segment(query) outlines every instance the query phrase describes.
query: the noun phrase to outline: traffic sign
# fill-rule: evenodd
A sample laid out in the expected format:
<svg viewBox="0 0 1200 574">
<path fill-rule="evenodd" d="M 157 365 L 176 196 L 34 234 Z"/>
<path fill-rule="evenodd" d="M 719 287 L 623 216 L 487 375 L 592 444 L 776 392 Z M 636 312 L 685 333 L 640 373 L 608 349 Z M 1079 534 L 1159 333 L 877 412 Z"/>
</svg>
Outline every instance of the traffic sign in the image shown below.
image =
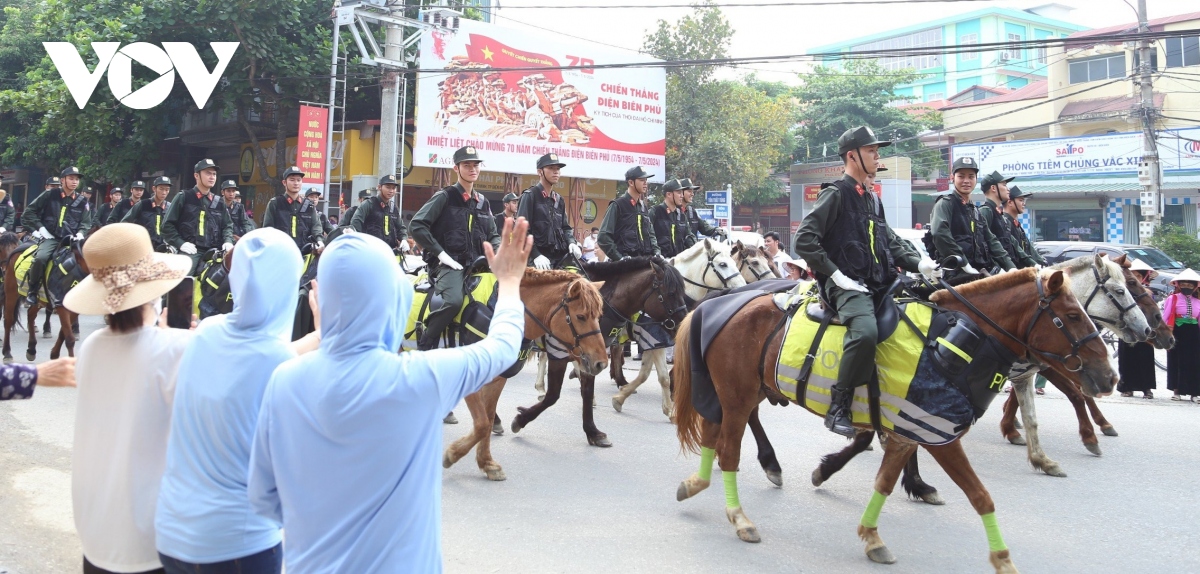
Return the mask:
<svg viewBox="0 0 1200 574">
<path fill-rule="evenodd" d="M 718 219 L 730 219 L 730 206 L 727 204 L 714 204 L 712 205 L 714 212 L 714 217 Z"/>
<path fill-rule="evenodd" d="M 729 193 L 726 191 L 705 191 L 705 202 L 710 205 L 714 206 L 723 204 L 728 205 L 729 203 Z"/>
</svg>

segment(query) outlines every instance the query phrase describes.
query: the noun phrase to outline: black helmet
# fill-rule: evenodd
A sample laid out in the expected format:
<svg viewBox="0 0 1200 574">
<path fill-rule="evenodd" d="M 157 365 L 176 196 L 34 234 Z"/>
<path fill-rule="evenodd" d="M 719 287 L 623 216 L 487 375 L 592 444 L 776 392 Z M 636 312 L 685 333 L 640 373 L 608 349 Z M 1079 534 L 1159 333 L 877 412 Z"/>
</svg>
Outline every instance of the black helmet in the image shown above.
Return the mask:
<svg viewBox="0 0 1200 574">
<path fill-rule="evenodd" d="M 625 180 L 627 181 L 641 179 L 647 179 L 654 176 L 652 174 L 648 174 L 641 166 L 637 166 L 629 169 L 625 174 Z"/>
<path fill-rule="evenodd" d="M 952 166 L 952 174 L 953 174 L 960 170 L 965 169 L 974 170 L 977 174 L 979 170 L 978 164 L 973 157 L 959 157 L 954 162 Z"/>
<path fill-rule="evenodd" d="M 503 198 L 503 203 L 507 203 L 511 201 L 517 201 L 520 199 L 516 193 L 508 192 Z"/>
<path fill-rule="evenodd" d="M 878 140 L 872 130 L 866 126 L 860 126 L 846 130 L 839 138 L 838 141 L 839 155 L 844 154 L 849 151 L 871 145 L 877 145 L 880 147 L 885 147 L 891 145 L 892 141 L 884 141 Z"/>
<path fill-rule="evenodd" d="M 986 193 L 989 187 L 1003 183 L 1007 184 L 1009 182 L 1015 179 L 1015 176 L 1006 178 L 997 171 L 994 171 L 982 179 L 980 183 L 982 191 Z"/>
<path fill-rule="evenodd" d="M 160 176 L 154 180 L 153 185 L 155 187 L 162 185 L 168 185 L 168 186 L 172 185 L 171 179 L 165 176 Z"/>
<path fill-rule="evenodd" d="M 540 157 L 537 162 L 537 169 L 541 169 L 545 167 L 552 166 L 565 167 L 566 164 L 560 161 L 558 155 L 554 153 L 549 153 Z"/>
<path fill-rule="evenodd" d="M 60 174 L 61 177 L 64 178 L 71 175 L 74 175 L 82 177 L 80 170 L 75 166 L 71 166 L 64 169 Z"/>
<path fill-rule="evenodd" d="M 300 175 L 302 178 L 305 174 L 305 172 L 301 170 L 296 166 L 291 166 L 286 170 L 285 170 L 281 176 L 281 179 L 286 179 L 292 175 Z"/>
<path fill-rule="evenodd" d="M 237 183 L 233 180 L 226 180 L 221 184 L 220 188 L 223 192 L 226 189 L 232 188 L 236 189 L 238 187 Z"/>
<path fill-rule="evenodd" d="M 472 161 L 481 161 L 474 146 L 465 146 L 455 151 L 453 158 L 454 164 L 456 165 L 463 162 Z"/>
<path fill-rule="evenodd" d="M 130 185 L 130 189 L 138 188 L 145 189 L 146 187 L 144 181 L 140 180 L 136 180 Z"/>
<path fill-rule="evenodd" d="M 678 179 L 673 179 L 666 182 L 663 186 L 662 190 L 664 193 L 668 193 L 678 191 L 684 188 L 681 181 Z"/>
</svg>

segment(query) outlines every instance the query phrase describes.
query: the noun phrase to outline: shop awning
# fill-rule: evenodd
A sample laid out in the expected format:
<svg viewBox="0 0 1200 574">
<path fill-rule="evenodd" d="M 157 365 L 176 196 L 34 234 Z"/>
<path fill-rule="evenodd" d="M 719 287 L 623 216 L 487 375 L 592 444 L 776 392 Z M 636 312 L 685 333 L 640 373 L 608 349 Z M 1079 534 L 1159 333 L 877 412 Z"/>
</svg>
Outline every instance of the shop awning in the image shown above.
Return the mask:
<svg viewBox="0 0 1200 574">
<path fill-rule="evenodd" d="M 1034 182 L 1024 182 L 1018 181 L 1013 183 L 1025 191 L 1042 194 L 1051 193 L 1090 193 L 1125 192 L 1139 192 L 1144 188 L 1136 181 L 1113 183 L 1072 183 L 1060 181 Z M 1176 181 L 1168 180 L 1161 187 L 1163 191 L 1200 189 L 1200 179 L 1188 179 Z"/>
</svg>

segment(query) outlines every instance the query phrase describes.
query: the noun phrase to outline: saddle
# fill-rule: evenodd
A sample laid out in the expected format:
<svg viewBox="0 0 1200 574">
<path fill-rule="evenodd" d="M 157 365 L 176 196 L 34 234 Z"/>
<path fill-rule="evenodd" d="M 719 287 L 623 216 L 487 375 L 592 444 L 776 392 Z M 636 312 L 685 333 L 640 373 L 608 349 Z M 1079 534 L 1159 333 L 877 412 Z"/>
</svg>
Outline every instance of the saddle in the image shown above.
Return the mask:
<svg viewBox="0 0 1200 574">
<path fill-rule="evenodd" d="M 44 268 L 43 289 L 38 295 L 39 301 L 58 306 L 67 292 L 85 277 L 80 271 L 71 248 L 64 245 L 58 247 L 52 255 L 51 260 Z M 28 274 L 33 262 L 39 244 L 27 242 L 22 244 L 16 249 L 20 253 L 14 263 L 14 276 L 17 280 L 18 294 L 23 297 L 28 294 L 29 279 Z"/>
<path fill-rule="evenodd" d="M 897 278 L 889 288 L 877 296 L 873 297 L 879 342 L 885 340 L 895 332 L 900 320 L 900 311 L 893 294 L 904 284 L 902 278 Z M 827 301 L 822 290 L 818 290 L 819 300 L 806 305 L 805 311 L 808 318 L 815 322 L 842 326 L 843 323 L 832 306 Z"/>
</svg>

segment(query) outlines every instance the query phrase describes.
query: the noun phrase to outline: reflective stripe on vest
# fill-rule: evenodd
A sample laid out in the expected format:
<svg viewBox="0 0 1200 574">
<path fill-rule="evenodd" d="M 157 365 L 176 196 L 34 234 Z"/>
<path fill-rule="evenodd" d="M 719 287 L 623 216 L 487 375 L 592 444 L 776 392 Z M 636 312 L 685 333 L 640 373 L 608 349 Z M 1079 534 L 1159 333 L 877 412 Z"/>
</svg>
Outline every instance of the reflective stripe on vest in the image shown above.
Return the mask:
<svg viewBox="0 0 1200 574">
<path fill-rule="evenodd" d="M 643 218 L 639 215 L 634 215 L 637 219 L 638 227 L 639 240 L 644 241 L 642 220 Z"/>
<path fill-rule="evenodd" d="M 384 221 L 383 232 L 386 238 L 391 232 L 389 231 L 390 227 L 388 214 L 385 211 L 384 216 Z"/>
<path fill-rule="evenodd" d="M 291 220 L 291 234 L 293 238 L 297 236 L 296 231 L 297 223 L 297 219 L 296 215 L 292 215 Z"/>
<path fill-rule="evenodd" d="M 200 237 L 205 237 L 205 227 L 206 211 L 202 210 L 199 213 L 198 233 Z"/>
<path fill-rule="evenodd" d="M 156 235 L 161 235 L 161 225 L 162 215 L 155 215 L 155 231 Z"/>
<path fill-rule="evenodd" d="M 875 262 L 877 265 L 879 261 L 876 251 L 874 232 L 875 230 L 875 223 L 872 219 L 869 223 L 869 227 L 868 231 L 870 239 L 870 249 Z"/>
<path fill-rule="evenodd" d="M 67 209 L 67 205 L 63 205 L 60 210 L 60 215 L 58 221 L 58 227 L 62 227 Z"/>
</svg>

